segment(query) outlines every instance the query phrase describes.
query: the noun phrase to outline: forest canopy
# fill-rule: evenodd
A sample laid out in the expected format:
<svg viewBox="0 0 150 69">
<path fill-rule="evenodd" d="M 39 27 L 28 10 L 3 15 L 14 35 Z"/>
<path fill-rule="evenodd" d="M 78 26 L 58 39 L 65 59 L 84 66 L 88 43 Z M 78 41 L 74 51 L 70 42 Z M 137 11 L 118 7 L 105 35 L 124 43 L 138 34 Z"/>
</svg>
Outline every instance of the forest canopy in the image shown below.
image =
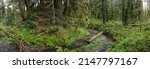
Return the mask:
<svg viewBox="0 0 150 69">
<path fill-rule="evenodd" d="M 73 51 L 78 52 L 82 51 L 91 52 L 96 52 L 115 51 L 119 52 L 142 51 L 150 51 L 150 0 L 0 0 L 0 51 L 22 51 L 26 52 L 33 51 L 43 51 L 68 52 Z M 7 49 L 1 49 L 2 47 Z"/>
</svg>

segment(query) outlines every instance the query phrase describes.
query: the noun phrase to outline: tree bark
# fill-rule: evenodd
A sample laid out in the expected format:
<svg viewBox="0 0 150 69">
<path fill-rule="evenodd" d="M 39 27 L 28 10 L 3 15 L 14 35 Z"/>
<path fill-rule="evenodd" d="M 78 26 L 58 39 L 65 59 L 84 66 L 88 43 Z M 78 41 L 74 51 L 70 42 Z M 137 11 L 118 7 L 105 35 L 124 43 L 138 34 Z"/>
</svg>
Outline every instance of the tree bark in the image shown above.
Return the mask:
<svg viewBox="0 0 150 69">
<path fill-rule="evenodd" d="M 103 24 L 106 24 L 108 21 L 108 7 L 107 3 L 108 5 L 107 0 L 102 0 L 102 10 L 103 20 Z"/>
<path fill-rule="evenodd" d="M 30 0 L 24 0 L 26 6 L 28 11 L 32 10 L 31 9 L 30 4 Z"/>
<path fill-rule="evenodd" d="M 65 0 L 64 7 L 63 15 L 68 16 L 70 15 L 71 8 L 70 5 L 70 0 Z"/>
<path fill-rule="evenodd" d="M 60 16 L 63 14 L 64 9 L 63 0 L 54 0 L 54 3 L 55 11 L 59 17 Z"/>
<path fill-rule="evenodd" d="M 122 20 L 124 24 L 125 21 L 125 0 L 122 0 Z"/>
<path fill-rule="evenodd" d="M 24 3 L 20 0 L 19 1 L 19 6 L 20 12 L 22 19 L 22 21 L 26 21 L 25 8 Z"/>
</svg>

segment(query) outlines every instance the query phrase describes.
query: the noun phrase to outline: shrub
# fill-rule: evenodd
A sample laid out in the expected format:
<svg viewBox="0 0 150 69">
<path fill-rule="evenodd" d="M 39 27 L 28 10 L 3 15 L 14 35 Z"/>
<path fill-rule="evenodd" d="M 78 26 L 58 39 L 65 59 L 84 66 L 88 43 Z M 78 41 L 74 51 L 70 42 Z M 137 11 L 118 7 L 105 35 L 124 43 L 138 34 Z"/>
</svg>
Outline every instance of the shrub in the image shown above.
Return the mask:
<svg viewBox="0 0 150 69">
<path fill-rule="evenodd" d="M 119 41 L 112 46 L 112 49 L 111 47 L 109 51 L 125 52 L 146 52 L 150 51 L 150 42 L 149 44 L 150 40 L 150 34 L 143 32 L 144 33 L 138 32 L 140 33 L 135 33 L 132 35 L 126 38 L 121 41 Z"/>
<path fill-rule="evenodd" d="M 17 33 L 17 37 L 24 41 L 24 44 L 28 46 L 40 47 L 44 47 L 43 46 L 49 49 L 55 49 L 57 51 L 69 51 L 67 50 L 72 49 L 72 45 L 76 42 L 75 41 L 82 39 L 87 36 L 91 34 L 85 29 L 81 28 L 80 28 L 75 31 L 74 29 L 67 29 L 59 27 L 61 28 L 56 32 L 52 34 L 48 34 L 45 32 L 35 33 L 37 34 L 32 33 L 32 30 L 30 31 L 26 29 L 22 30 L 18 32 Z"/>
<path fill-rule="evenodd" d="M 99 25 L 97 24 L 92 26 L 94 27 L 98 25 L 98 29 L 101 31 L 104 31 L 105 34 L 110 37 L 114 40 L 115 40 L 115 43 L 110 47 L 108 51 L 119 52 L 139 52 L 139 51 L 141 52 L 150 51 L 150 39 L 149 35 L 150 37 L 149 25 L 142 25 L 135 27 L 129 26 L 131 25 L 126 26 L 122 25 L 123 24 L 119 21 L 110 21 L 109 23 L 105 24 L 99 24 Z"/>
<path fill-rule="evenodd" d="M 89 44 L 87 45 L 85 45 L 79 48 L 71 50 L 74 52 L 98 52 L 102 46 L 103 39 L 104 40 L 106 39 L 104 37 L 100 37 L 98 38 Z"/>
</svg>

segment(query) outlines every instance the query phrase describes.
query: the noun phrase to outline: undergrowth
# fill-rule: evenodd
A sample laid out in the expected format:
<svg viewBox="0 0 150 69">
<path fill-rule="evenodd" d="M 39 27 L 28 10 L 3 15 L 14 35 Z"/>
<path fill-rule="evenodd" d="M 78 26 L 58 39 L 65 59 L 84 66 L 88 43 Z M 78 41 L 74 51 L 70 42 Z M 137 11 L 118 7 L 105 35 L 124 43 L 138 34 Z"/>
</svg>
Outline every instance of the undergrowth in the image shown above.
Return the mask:
<svg viewBox="0 0 150 69">
<path fill-rule="evenodd" d="M 15 27 L 8 27 L 10 28 L 3 26 L 5 30 L 3 30 L 9 34 L 7 35 L 9 35 L 23 42 L 23 45 L 30 47 L 38 48 L 45 47 L 47 49 L 54 49 L 56 51 L 70 51 L 71 48 L 72 50 L 72 46 L 75 41 L 82 39 L 87 36 L 91 34 L 87 30 L 83 28 L 79 28 L 75 30 L 74 28 L 65 28 L 58 26 L 60 27 L 55 26 L 50 27 L 52 28 L 46 29 L 42 28 L 43 29 L 33 29 L 23 28 L 19 29 Z M 16 41 L 12 38 L 6 35 L 6 33 L 2 33 L 1 32 L 0 37 L 3 42 L 11 45 L 14 44 L 14 45 L 17 44 Z M 54 30 L 53 27 L 55 28 Z"/>
<path fill-rule="evenodd" d="M 47 49 L 53 49 L 58 52 L 67 51 L 79 51 L 77 52 L 85 51 L 89 51 L 87 52 L 98 50 L 96 49 L 100 49 L 101 45 L 100 45 L 103 40 L 103 39 L 104 38 L 100 37 L 91 43 L 87 45 L 85 45 L 79 48 L 75 49 L 73 49 L 73 44 L 78 40 L 83 39 L 89 35 L 91 35 L 90 34 L 86 28 L 82 28 L 79 26 L 78 28 L 74 27 L 65 28 L 61 26 L 50 26 L 34 28 L 33 29 L 29 28 L 19 27 L 16 25 L 17 26 L 5 26 L 1 24 L 0 27 L 1 28 L 0 33 L 0 37 L 1 41 L 7 44 L 14 45 L 18 45 L 16 41 L 16 39 L 23 42 L 23 45 L 30 47 L 39 48 L 44 47 Z M 108 51 L 119 52 L 145 52 L 150 51 L 150 24 L 130 25 L 124 26 L 121 21 L 110 21 L 106 24 L 102 24 L 100 19 L 91 19 L 88 28 L 97 30 L 102 31 L 103 31 L 105 35 L 109 37 L 110 39 L 114 40 L 114 43 L 112 45 L 108 50 Z M 7 32 L 7 36 L 4 32 L 3 31 Z M 16 22 L 19 23 L 19 21 Z M 15 23 L 13 24 L 15 25 Z"/>
<path fill-rule="evenodd" d="M 150 31 L 149 27 L 150 29 L 150 24 L 146 24 L 145 22 L 145 24 L 129 25 L 125 26 L 121 24 L 123 23 L 119 21 L 111 21 L 106 24 L 104 24 L 100 23 L 100 20 L 99 21 L 96 19 L 97 20 L 93 20 L 93 23 L 95 22 L 95 24 L 92 24 L 93 25 L 89 28 L 98 28 L 98 30 L 103 31 L 104 31 L 104 34 L 108 36 L 109 37 L 111 37 L 109 38 L 115 41 L 115 42 L 109 49 L 108 51 L 117 52 L 140 52 L 138 51 L 142 52 L 145 52 L 150 51 Z M 99 23 L 97 23 L 98 21 Z"/>
<path fill-rule="evenodd" d="M 104 41 L 105 39 L 105 38 L 101 36 L 101 37 L 98 38 L 90 43 L 91 44 L 83 45 L 82 47 L 72 50 L 72 52 L 98 52 L 102 46 L 103 39 Z"/>
</svg>

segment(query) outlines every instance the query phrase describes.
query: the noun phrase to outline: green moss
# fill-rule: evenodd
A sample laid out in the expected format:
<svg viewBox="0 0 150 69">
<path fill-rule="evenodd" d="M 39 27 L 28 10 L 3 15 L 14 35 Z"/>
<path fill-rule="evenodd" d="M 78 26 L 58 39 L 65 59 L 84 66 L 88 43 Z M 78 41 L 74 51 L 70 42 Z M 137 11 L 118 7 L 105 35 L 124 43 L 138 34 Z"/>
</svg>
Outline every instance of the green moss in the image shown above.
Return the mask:
<svg viewBox="0 0 150 69">
<path fill-rule="evenodd" d="M 110 37 L 114 40 L 115 40 L 115 43 L 110 47 L 108 51 L 117 52 L 136 52 L 141 51 L 139 52 L 143 51 L 141 52 L 145 51 L 143 52 L 148 51 L 150 51 L 150 39 L 149 41 L 150 37 L 149 39 L 150 34 L 148 33 L 150 33 L 149 29 L 149 25 L 148 24 L 144 24 L 140 25 L 133 27 L 135 26 L 129 26 L 131 25 L 126 26 L 122 25 L 122 22 L 120 21 L 109 21 L 109 23 L 105 24 L 99 23 L 101 22 L 97 23 L 99 22 L 95 19 L 94 18 L 92 22 L 96 22 L 90 25 L 92 25 L 91 28 L 96 27 L 98 27 L 98 30 L 103 31 L 104 31 L 105 34 Z"/>
<path fill-rule="evenodd" d="M 79 48 L 73 50 L 71 51 L 75 51 L 76 53 L 76 51 L 81 52 L 98 52 L 102 46 L 103 39 L 104 41 L 105 39 L 105 38 L 101 36 L 101 37 L 98 38 L 89 44 L 87 45 L 85 45 Z"/>
</svg>

